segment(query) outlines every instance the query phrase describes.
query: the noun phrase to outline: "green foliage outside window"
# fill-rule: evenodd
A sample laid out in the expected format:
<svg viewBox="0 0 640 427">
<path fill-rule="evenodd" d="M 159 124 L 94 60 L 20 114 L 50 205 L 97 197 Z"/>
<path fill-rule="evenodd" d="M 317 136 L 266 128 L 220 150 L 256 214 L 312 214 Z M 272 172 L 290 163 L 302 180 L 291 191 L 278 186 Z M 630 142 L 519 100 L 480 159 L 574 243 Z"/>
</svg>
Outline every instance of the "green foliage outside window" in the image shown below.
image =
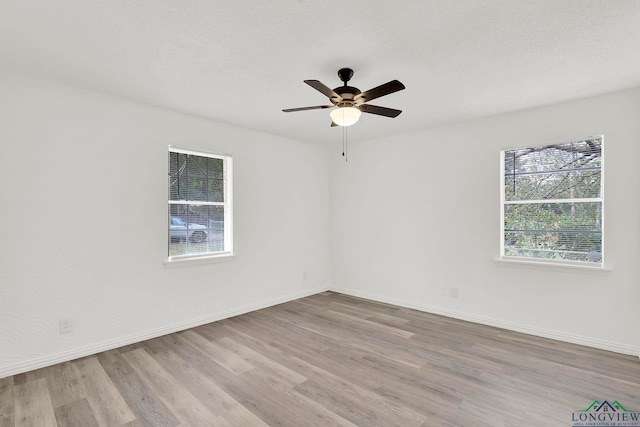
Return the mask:
<svg viewBox="0 0 640 427">
<path fill-rule="evenodd" d="M 504 255 L 537 258 L 579 261 L 602 261 L 602 138 L 593 139 L 526 149 L 504 151 L 504 192 L 503 196 L 504 230 Z"/>
</svg>

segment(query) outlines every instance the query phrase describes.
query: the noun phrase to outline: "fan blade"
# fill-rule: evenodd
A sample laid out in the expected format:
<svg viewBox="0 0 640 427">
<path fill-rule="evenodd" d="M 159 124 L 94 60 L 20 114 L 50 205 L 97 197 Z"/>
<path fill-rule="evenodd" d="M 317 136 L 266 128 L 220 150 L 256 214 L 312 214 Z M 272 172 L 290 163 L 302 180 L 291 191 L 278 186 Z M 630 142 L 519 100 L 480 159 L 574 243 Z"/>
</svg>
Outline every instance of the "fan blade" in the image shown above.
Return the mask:
<svg viewBox="0 0 640 427">
<path fill-rule="evenodd" d="M 363 103 L 377 98 L 383 96 L 405 89 L 405 87 L 402 83 L 397 80 L 393 80 L 372 89 L 366 91 L 354 97 L 354 101 L 358 103 Z"/>
<path fill-rule="evenodd" d="M 379 115 L 393 118 L 397 117 L 402 111 L 402 110 L 393 109 L 389 108 L 366 104 L 357 107 L 361 112 Z"/>
<path fill-rule="evenodd" d="M 284 109 L 281 111 L 286 112 L 292 112 L 309 110 L 320 109 L 332 108 L 336 106 L 332 105 L 323 105 L 321 106 L 316 106 L 304 107 L 296 108 Z"/>
<path fill-rule="evenodd" d="M 333 90 L 326 86 L 324 84 L 317 80 L 304 80 L 305 83 L 322 93 L 326 96 L 331 99 L 341 99 L 341 97 L 333 91 Z"/>
</svg>

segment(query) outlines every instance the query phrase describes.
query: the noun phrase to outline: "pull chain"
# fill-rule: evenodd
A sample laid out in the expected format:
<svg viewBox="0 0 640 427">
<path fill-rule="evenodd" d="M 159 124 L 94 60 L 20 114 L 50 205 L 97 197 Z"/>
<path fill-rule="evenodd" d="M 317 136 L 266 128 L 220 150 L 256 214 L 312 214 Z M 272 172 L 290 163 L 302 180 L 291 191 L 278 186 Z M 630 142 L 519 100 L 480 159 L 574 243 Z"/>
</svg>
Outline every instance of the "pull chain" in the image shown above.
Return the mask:
<svg viewBox="0 0 640 427">
<path fill-rule="evenodd" d="M 348 142 L 347 135 L 347 127 L 345 126 L 343 126 L 343 150 L 342 155 L 345 159 L 345 163 L 346 162 L 348 161 L 347 146 L 347 140 Z"/>
</svg>

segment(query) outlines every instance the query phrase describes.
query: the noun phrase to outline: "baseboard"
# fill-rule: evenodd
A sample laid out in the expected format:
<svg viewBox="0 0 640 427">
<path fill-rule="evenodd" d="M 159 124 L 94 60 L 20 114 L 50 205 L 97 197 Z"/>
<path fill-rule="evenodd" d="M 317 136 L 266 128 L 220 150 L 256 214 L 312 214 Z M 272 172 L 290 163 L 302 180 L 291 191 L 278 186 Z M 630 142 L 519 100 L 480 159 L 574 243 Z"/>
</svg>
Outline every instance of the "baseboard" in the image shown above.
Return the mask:
<svg viewBox="0 0 640 427">
<path fill-rule="evenodd" d="M 417 303 L 406 300 L 353 289 L 331 286 L 330 290 L 336 292 L 380 302 L 391 304 L 407 308 L 457 319 L 523 333 L 527 334 L 586 346 L 610 351 L 622 354 L 640 357 L 640 348 L 621 343 L 614 342 L 570 334 L 559 331 L 544 329 L 482 316 L 475 315 L 435 306 Z"/>
<path fill-rule="evenodd" d="M 250 312 L 258 310 L 327 291 L 327 285 L 298 292 L 242 306 L 183 322 L 147 331 L 70 350 L 32 359 L 25 361 L 0 367 L 0 378 L 6 377 L 22 373 L 87 356 L 142 341 L 177 332 Z"/>
</svg>

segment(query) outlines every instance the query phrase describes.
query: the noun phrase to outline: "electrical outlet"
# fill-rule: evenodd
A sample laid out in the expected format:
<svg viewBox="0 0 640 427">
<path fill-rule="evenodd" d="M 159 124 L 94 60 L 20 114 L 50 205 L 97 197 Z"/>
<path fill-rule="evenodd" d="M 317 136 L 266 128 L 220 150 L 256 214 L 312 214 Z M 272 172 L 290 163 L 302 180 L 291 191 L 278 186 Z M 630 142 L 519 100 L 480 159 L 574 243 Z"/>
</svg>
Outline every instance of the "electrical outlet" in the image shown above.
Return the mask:
<svg viewBox="0 0 640 427">
<path fill-rule="evenodd" d="M 451 288 L 450 289 L 450 297 L 455 298 L 459 297 L 458 296 L 458 288 L 453 287 Z"/>
<path fill-rule="evenodd" d="M 440 295 L 445 296 L 446 296 L 446 287 L 444 286 L 440 286 L 439 290 L 440 294 Z"/>
<path fill-rule="evenodd" d="M 62 334 L 71 333 L 73 328 L 72 320 L 60 320 L 59 325 L 59 330 L 60 334 Z"/>
<path fill-rule="evenodd" d="M 307 272 L 303 272 L 302 278 L 303 280 L 307 280 L 308 277 Z"/>
</svg>

